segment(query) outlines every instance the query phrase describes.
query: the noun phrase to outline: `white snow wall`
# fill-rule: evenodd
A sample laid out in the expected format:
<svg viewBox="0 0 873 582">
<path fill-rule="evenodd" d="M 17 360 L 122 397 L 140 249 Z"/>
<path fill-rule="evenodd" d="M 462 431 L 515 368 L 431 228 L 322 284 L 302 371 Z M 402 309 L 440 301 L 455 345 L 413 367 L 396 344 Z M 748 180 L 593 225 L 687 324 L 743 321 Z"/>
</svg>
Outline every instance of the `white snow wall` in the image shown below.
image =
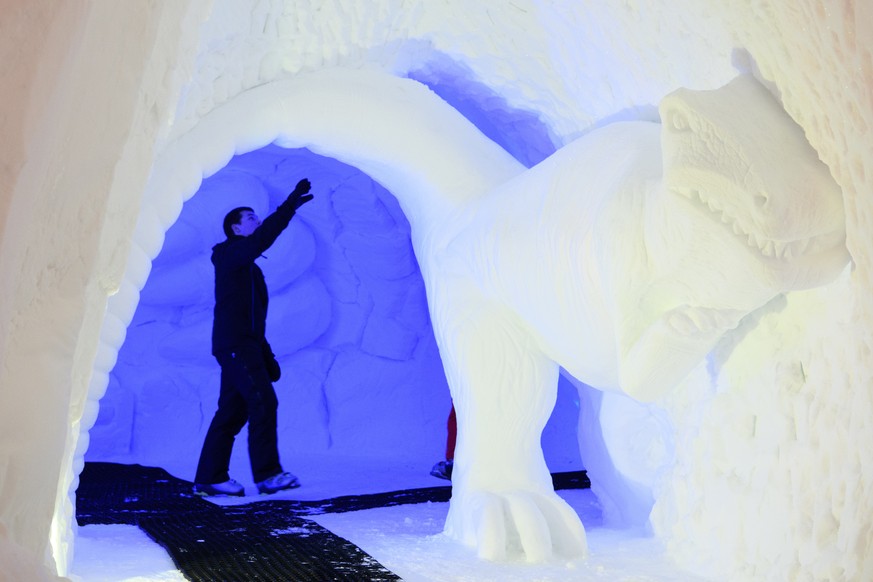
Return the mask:
<svg viewBox="0 0 873 582">
<path fill-rule="evenodd" d="M 375 66 L 400 74 L 448 58 L 515 108 L 532 110 L 550 127 L 559 146 L 594 123 L 643 112 L 676 86 L 712 89 L 734 75 L 732 60 L 769 83 L 842 187 L 847 211 L 847 243 L 856 267 L 829 292 L 787 298 L 784 309 L 763 315 L 761 326 L 727 344 L 701 372 L 716 371 L 677 392 L 678 461 L 655 519 L 676 554 L 692 566 L 694 554 L 751 578 L 870 579 L 872 459 L 861 446 L 871 441 L 871 242 L 871 171 L 868 152 L 873 151 L 873 67 L 870 4 L 850 1 L 831 8 L 815 0 L 780 4 L 688 2 L 559 2 L 540 7 L 536 2 L 427 3 L 351 1 L 315 9 L 316 4 L 218 2 L 200 40 L 196 23 L 208 13 L 209 3 L 180 3 L 156 9 L 110 2 L 27 2 L 4 11 L 0 41 L 11 86 L 2 103 L 3 145 L 0 263 L 0 550 L 4 567 L 66 569 L 66 539 L 72 508 L 66 501 L 78 425 L 94 421 L 96 409 L 82 417 L 89 382 L 112 367 L 113 351 L 96 351 L 107 296 L 118 288 L 151 159 L 170 133 L 180 134 L 216 104 L 254 85 L 327 65 Z M 752 427 L 755 405 L 779 411 L 777 430 L 764 434 Z M 118 347 L 124 323 L 110 318 L 103 327 L 104 345 Z M 719 522 L 724 512 L 706 502 L 724 494 L 737 506 L 727 527 Z M 787 332 L 799 341 L 778 345 L 797 311 L 816 314 Z M 724 427 L 749 427 L 740 440 L 725 439 Z M 55 515 L 54 556 L 49 555 L 50 523 Z M 737 470 L 752 470 L 754 481 L 737 478 Z M 778 536 L 760 524 L 784 524 Z M 189 83 L 179 104 L 175 100 L 183 83 Z"/>
<path fill-rule="evenodd" d="M 3 4 L 0 35 L 4 84 L 1 121 L 4 135 L 0 207 L 2 234 L 0 246 L 0 484 L 0 562 L 5 580 L 45 580 L 67 571 L 73 513 L 69 492 L 78 473 L 73 464 L 90 381 L 112 367 L 113 352 L 98 348 L 114 320 L 103 321 L 108 296 L 119 290 L 140 200 L 160 130 L 169 117 L 181 83 L 173 70 L 193 57 L 192 39 L 184 34 L 206 15 L 188 4 L 122 5 L 112 2 L 35 2 Z M 120 323 L 116 337 L 123 337 L 124 323 Z"/>
</svg>

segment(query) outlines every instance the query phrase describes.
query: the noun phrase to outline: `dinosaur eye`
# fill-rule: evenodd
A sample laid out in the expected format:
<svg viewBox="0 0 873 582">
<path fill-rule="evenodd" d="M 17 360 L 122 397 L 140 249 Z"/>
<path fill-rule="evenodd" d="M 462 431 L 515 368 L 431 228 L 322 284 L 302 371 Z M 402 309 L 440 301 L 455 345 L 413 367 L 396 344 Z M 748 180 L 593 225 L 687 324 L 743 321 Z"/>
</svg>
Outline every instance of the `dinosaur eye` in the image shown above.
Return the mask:
<svg viewBox="0 0 873 582">
<path fill-rule="evenodd" d="M 687 117 L 684 113 L 674 112 L 670 118 L 670 125 L 673 129 L 681 132 L 688 131 L 689 127 L 689 121 Z"/>
</svg>

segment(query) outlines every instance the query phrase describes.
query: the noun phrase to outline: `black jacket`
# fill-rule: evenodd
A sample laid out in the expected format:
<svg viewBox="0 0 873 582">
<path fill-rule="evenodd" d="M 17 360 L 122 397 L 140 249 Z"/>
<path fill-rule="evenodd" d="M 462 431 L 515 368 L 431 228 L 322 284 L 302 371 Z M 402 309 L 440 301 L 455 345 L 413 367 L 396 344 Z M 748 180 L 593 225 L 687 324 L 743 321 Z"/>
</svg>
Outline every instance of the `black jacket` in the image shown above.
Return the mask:
<svg viewBox="0 0 873 582">
<path fill-rule="evenodd" d="M 268 302 L 267 289 L 262 271 L 255 263 L 255 259 L 271 246 L 278 236 L 288 225 L 295 212 L 294 204 L 290 198 L 278 207 L 275 212 L 268 216 L 252 234 L 246 237 L 235 235 L 214 246 L 211 259 L 215 269 L 215 302 L 212 341 L 212 353 L 216 354 L 245 344 L 261 347 L 266 344 L 265 325 Z"/>
</svg>

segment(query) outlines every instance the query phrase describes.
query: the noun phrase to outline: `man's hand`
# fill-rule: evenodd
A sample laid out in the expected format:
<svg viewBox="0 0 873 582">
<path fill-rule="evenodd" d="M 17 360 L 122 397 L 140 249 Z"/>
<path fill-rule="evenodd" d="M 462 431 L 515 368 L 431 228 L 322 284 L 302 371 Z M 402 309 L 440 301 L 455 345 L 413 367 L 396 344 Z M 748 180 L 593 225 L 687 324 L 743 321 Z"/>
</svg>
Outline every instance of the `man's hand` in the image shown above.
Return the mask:
<svg viewBox="0 0 873 582">
<path fill-rule="evenodd" d="M 289 196 L 289 198 L 293 203 L 295 211 L 297 209 L 305 203 L 313 199 L 313 194 L 308 194 L 311 188 L 311 182 L 305 178 L 300 180 Z"/>
<path fill-rule="evenodd" d="M 281 368 L 277 360 L 273 357 L 265 361 L 265 366 L 269 377 L 272 382 L 277 382 L 281 377 Z"/>
<path fill-rule="evenodd" d="M 265 338 L 262 344 L 262 349 L 265 366 L 269 377 L 272 382 L 277 382 L 281 376 L 281 368 L 272 350 L 270 345 Z"/>
</svg>

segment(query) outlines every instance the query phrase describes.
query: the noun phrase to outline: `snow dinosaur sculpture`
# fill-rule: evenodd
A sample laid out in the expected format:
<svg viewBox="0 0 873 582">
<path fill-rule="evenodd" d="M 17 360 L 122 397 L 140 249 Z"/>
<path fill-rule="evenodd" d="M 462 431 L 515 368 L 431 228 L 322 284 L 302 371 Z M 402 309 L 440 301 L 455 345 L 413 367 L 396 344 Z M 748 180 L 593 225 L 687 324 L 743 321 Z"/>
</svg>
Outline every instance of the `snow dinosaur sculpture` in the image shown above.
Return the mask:
<svg viewBox="0 0 873 582">
<path fill-rule="evenodd" d="M 559 366 L 591 387 L 622 392 L 646 402 L 663 395 L 701 361 L 724 333 L 736 327 L 742 318 L 782 292 L 820 285 L 832 279 L 847 263 L 841 192 L 796 125 L 764 89 L 750 77 L 739 77 L 720 90 L 699 92 L 679 89 L 659 105 L 663 124 L 620 123 L 592 132 L 458 212 L 436 262 L 443 278 L 430 297 L 441 352 L 458 413 L 460 436 L 453 479 L 453 494 L 446 532 L 478 548 L 481 556 L 500 559 L 508 548 L 521 546 L 528 560 L 542 559 L 552 552 L 584 547 L 584 533 L 575 516 L 555 497 L 539 445 L 541 433 L 554 404 Z"/>
<path fill-rule="evenodd" d="M 528 170 L 420 83 L 376 71 L 321 70 L 246 91 L 210 112 L 164 148 L 154 167 L 136 235 L 141 254 L 157 255 L 171 210 L 196 191 L 202 177 L 221 169 L 233 155 L 274 143 L 286 147 L 305 147 L 362 169 L 393 193 L 410 222 L 412 243 L 425 281 L 431 317 L 458 415 L 459 437 L 447 534 L 476 548 L 480 556 L 494 560 L 521 550 L 529 561 L 586 553 L 585 533 L 577 514 L 555 494 L 540 446 L 540 436 L 555 401 L 559 366 L 588 385 L 650 401 L 665 393 L 705 356 L 715 342 L 746 315 L 784 291 L 819 285 L 833 278 L 847 262 L 841 192 L 798 128 L 764 88 L 745 76 L 714 92 L 676 91 L 661 103 L 663 125 L 644 122 L 620 123 L 590 133 Z M 128 280 L 141 281 L 145 257 L 128 265 Z"/>
</svg>

